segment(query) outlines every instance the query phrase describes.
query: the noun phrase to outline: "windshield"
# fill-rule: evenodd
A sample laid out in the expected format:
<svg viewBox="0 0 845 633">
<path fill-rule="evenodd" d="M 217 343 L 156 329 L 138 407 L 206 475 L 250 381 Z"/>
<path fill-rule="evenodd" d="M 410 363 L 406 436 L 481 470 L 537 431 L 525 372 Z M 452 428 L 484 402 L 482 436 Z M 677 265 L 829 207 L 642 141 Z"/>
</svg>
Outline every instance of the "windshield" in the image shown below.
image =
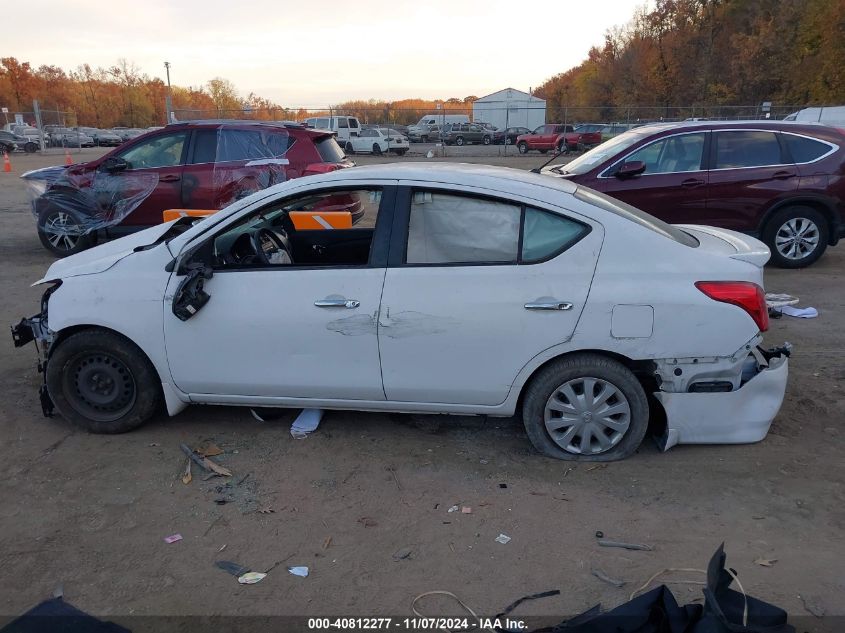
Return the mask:
<svg viewBox="0 0 845 633">
<path fill-rule="evenodd" d="M 315 141 L 315 144 L 320 155 L 323 161 L 329 163 L 335 163 L 340 162 L 345 159 L 345 154 L 333 137 L 324 137 Z"/>
<path fill-rule="evenodd" d="M 613 138 L 601 144 L 568 163 L 551 166 L 548 170 L 561 174 L 583 174 L 591 170 L 598 165 L 629 148 L 644 138 L 647 134 L 630 131 Z"/>
</svg>

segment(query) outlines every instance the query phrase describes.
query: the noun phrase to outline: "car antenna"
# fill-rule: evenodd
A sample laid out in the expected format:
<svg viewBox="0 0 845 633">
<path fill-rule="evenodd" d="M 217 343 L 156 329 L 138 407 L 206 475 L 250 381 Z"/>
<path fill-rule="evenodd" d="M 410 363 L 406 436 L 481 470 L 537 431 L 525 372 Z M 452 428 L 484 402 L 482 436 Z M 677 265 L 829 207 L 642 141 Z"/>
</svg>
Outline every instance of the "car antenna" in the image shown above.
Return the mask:
<svg viewBox="0 0 845 633">
<path fill-rule="evenodd" d="M 554 154 L 551 158 L 538 167 L 531 169 L 530 173 L 540 174 L 542 169 L 550 163 L 558 158 L 563 152 Z"/>
</svg>

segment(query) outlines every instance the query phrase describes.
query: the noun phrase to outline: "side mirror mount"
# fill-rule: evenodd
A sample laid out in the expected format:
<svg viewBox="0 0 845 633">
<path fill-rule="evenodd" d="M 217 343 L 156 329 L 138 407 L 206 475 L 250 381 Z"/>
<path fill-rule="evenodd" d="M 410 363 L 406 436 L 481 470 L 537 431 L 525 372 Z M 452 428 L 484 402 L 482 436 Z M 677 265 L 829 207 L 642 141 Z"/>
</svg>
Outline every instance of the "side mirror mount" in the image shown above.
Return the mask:
<svg viewBox="0 0 845 633">
<path fill-rule="evenodd" d="M 129 169 L 129 163 L 125 159 L 118 157 L 110 157 L 103 162 L 100 167 L 101 170 L 110 173 L 115 173 Z"/>
<path fill-rule="evenodd" d="M 641 161 L 624 162 L 619 169 L 614 174 L 616 178 L 623 180 L 635 177 L 646 171 L 646 164 Z"/>
</svg>

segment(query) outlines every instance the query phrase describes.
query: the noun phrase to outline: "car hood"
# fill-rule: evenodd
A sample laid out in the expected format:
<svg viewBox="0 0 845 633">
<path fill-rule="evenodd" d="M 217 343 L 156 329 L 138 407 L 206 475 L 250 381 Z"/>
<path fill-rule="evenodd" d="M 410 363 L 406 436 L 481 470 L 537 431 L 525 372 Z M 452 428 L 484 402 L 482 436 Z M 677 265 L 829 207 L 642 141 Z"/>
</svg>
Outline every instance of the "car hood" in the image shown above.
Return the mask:
<svg viewBox="0 0 845 633">
<path fill-rule="evenodd" d="M 141 247 L 153 245 L 164 237 L 172 226 L 181 220 L 176 220 L 153 227 L 125 237 L 114 240 L 54 262 L 49 268 L 43 278 L 33 284 L 37 285 L 61 279 L 104 272 L 126 257 L 133 255 Z"/>
</svg>

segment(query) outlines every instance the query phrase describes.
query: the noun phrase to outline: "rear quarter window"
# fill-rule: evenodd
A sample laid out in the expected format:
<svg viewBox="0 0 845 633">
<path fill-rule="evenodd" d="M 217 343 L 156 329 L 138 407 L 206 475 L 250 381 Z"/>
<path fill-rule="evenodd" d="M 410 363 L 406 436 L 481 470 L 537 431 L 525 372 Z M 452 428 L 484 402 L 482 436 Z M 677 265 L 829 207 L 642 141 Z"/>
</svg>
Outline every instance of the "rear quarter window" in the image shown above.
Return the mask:
<svg viewBox="0 0 845 633">
<path fill-rule="evenodd" d="M 834 149 L 831 146 L 821 141 L 802 136 L 798 136 L 793 134 L 786 133 L 781 136 L 786 142 L 787 147 L 792 159 L 796 163 L 808 163 L 817 160 Z"/>
<path fill-rule="evenodd" d="M 332 163 L 340 162 L 345 158 L 345 154 L 333 137 L 323 137 L 315 140 L 315 146 L 323 162 Z"/>
<path fill-rule="evenodd" d="M 599 192 L 579 186 L 573 195 L 577 199 L 626 219 L 686 246 L 693 248 L 698 247 L 699 241 L 694 237 L 678 228 L 659 219 L 628 204 Z"/>
</svg>

